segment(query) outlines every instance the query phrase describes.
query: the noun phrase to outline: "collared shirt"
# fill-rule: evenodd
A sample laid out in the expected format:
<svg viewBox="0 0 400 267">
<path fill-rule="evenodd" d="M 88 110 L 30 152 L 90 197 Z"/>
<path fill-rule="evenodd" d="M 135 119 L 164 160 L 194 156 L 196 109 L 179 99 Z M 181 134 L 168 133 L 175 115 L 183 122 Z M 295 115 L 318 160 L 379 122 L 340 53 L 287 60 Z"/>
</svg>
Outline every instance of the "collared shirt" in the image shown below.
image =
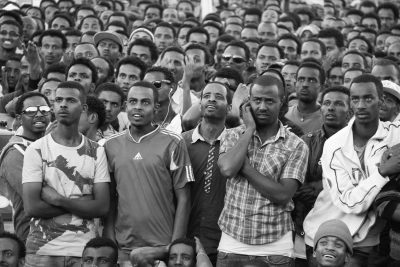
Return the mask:
<svg viewBox="0 0 400 267">
<path fill-rule="evenodd" d="M 235 177 L 229 178 L 226 185 L 227 189 L 226 191 L 225 204 L 218 223 L 222 231 L 239 241 L 246 244 L 257 245 L 271 243 L 279 239 L 289 231 L 294 229 L 293 223 L 290 214 L 294 207 L 293 200 L 289 201 L 286 205 L 277 205 L 261 195 L 247 180 L 238 173 Z M 308 149 L 306 145 L 302 140 L 287 129 L 280 122 L 280 127 L 277 134 L 263 143 L 256 132 L 248 145 L 248 155 L 250 160 L 250 164 L 261 174 L 267 176 L 265 179 L 272 179 L 277 182 L 283 179 L 295 179 L 302 183 L 305 175 L 308 156 Z M 220 148 L 220 153 L 225 153 L 235 146 L 246 127 L 242 125 L 236 128 L 227 130 L 227 134 Z"/>
<path fill-rule="evenodd" d="M 221 175 L 219 168 L 217 164 L 218 160 L 220 144 L 220 140 L 225 136 L 226 130 L 222 132 L 215 142 L 211 144 L 206 141 L 199 131 L 199 125 L 194 129 L 182 134 L 188 148 L 189 155 L 192 165 L 194 174 L 195 182 L 191 184 L 191 213 L 188 226 L 188 237 L 198 236 L 205 249 L 207 254 L 216 254 L 221 234 L 218 224 L 218 220 L 224 204 L 226 178 Z M 204 189 L 209 156 L 210 152 L 214 155 L 213 160 L 208 164 L 212 164 L 212 171 L 210 192 L 206 193 Z"/>
</svg>

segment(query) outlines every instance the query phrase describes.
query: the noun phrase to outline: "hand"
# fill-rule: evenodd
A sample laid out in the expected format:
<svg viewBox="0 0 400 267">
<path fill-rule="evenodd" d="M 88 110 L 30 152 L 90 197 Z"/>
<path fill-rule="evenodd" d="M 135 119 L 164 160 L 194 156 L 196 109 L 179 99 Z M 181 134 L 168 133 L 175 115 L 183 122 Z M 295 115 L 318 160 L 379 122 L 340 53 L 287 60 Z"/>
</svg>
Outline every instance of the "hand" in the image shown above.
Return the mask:
<svg viewBox="0 0 400 267">
<path fill-rule="evenodd" d="M 8 77 L 7 73 L 5 69 L 5 67 L 4 65 L 1 69 L 2 75 L 2 81 L 3 95 L 8 93 L 9 91 L 8 81 Z"/>
<path fill-rule="evenodd" d="M 389 176 L 393 177 L 393 175 L 398 174 L 400 173 L 400 157 L 399 146 L 397 145 L 384 152 L 381 159 L 381 161 L 378 166 L 379 173 L 383 176 Z"/>
<path fill-rule="evenodd" d="M 243 121 L 246 126 L 246 128 L 251 130 L 254 131 L 255 131 L 256 127 L 256 124 L 252 113 L 251 108 L 249 101 L 246 101 L 243 105 L 241 109 L 242 117 Z"/>
<path fill-rule="evenodd" d="M 133 249 L 130 254 L 130 260 L 133 266 L 144 267 L 150 267 L 154 266 L 154 262 L 157 260 L 161 260 L 166 256 L 165 253 L 167 251 L 165 247 L 140 247 L 142 248 Z"/>
<path fill-rule="evenodd" d="M 63 197 L 53 188 L 47 185 L 46 185 L 42 187 L 41 198 L 46 202 L 49 204 L 56 206 L 60 206 L 60 201 Z"/>
<path fill-rule="evenodd" d="M 26 48 L 24 44 L 23 46 L 24 54 L 25 55 L 28 62 L 31 66 L 32 67 L 36 67 L 40 66 L 41 58 L 40 60 L 40 55 L 37 46 L 32 42 L 34 41 L 29 41 L 27 46 Z"/>
<path fill-rule="evenodd" d="M 205 250 L 202 244 L 201 243 L 199 238 L 195 237 L 196 249 L 196 254 L 200 253 L 198 252 L 204 252 L 205 254 Z"/>
<path fill-rule="evenodd" d="M 196 73 L 203 72 L 204 70 L 203 66 L 199 66 L 198 64 L 194 62 L 194 59 L 188 56 L 185 56 L 185 64 L 183 76 L 183 79 L 186 79 L 187 82 L 191 82 L 189 81 L 194 77 Z"/>
</svg>

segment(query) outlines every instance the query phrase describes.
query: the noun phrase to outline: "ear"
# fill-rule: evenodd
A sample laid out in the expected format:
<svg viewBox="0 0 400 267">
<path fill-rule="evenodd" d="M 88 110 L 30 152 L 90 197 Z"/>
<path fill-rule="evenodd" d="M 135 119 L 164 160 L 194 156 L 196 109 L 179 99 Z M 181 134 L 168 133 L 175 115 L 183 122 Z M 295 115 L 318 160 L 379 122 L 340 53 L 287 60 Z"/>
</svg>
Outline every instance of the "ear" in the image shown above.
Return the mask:
<svg viewBox="0 0 400 267">
<path fill-rule="evenodd" d="M 87 104 L 83 104 L 82 107 L 82 112 L 87 112 L 88 111 L 88 107 Z"/>
<path fill-rule="evenodd" d="M 159 108 L 160 108 L 160 104 L 159 103 L 155 103 L 154 108 L 154 113 L 158 112 Z"/>
<path fill-rule="evenodd" d="M 88 122 L 91 124 L 95 124 L 98 120 L 98 114 L 94 112 L 94 113 L 89 114 L 88 117 Z"/>
<path fill-rule="evenodd" d="M 316 258 L 316 253 L 314 249 L 312 256 L 315 258 Z"/>
<path fill-rule="evenodd" d="M 228 104 L 230 105 L 227 105 L 227 114 L 231 112 L 232 108 L 232 104 Z"/>
<path fill-rule="evenodd" d="M 346 255 L 345 259 L 345 263 L 348 263 L 351 259 L 351 254 L 347 252 Z"/>
</svg>

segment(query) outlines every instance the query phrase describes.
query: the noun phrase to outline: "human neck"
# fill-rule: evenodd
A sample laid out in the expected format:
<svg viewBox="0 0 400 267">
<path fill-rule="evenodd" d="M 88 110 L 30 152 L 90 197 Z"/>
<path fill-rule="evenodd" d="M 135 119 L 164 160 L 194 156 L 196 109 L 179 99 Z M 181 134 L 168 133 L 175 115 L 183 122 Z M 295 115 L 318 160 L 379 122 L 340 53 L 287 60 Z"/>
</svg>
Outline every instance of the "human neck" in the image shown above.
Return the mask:
<svg viewBox="0 0 400 267">
<path fill-rule="evenodd" d="M 22 138 L 23 137 L 29 140 L 37 140 L 42 137 L 43 137 L 45 132 L 41 132 L 37 133 L 29 131 L 23 128 L 22 134 Z"/>
<path fill-rule="evenodd" d="M 208 141 L 213 142 L 220 136 L 223 131 L 225 127 L 225 120 L 215 121 L 204 118 L 203 119 L 199 126 L 199 131 L 201 135 L 204 139 Z"/>
<path fill-rule="evenodd" d="M 94 141 L 98 141 L 96 140 L 97 138 L 97 130 L 99 130 L 95 127 L 90 127 L 86 133 L 85 136 L 91 140 Z"/>
<path fill-rule="evenodd" d="M 152 124 L 148 124 L 148 125 L 139 126 L 131 125 L 130 128 L 130 132 L 132 136 L 134 139 L 138 139 L 154 130 L 155 128 Z"/>
<path fill-rule="evenodd" d="M 298 103 L 298 111 L 301 113 L 308 114 L 312 113 L 316 111 L 320 108 L 317 104 L 316 101 L 310 102 L 312 103 L 307 103 L 299 100 Z"/>
<path fill-rule="evenodd" d="M 375 120 L 377 121 L 366 124 L 358 123 L 360 122 L 355 121 L 352 128 L 353 132 L 353 141 L 359 146 L 364 144 L 368 142 L 368 141 L 376 132 L 378 128 L 379 124 L 379 120 Z"/>
<path fill-rule="evenodd" d="M 258 126 L 257 124 L 257 132 L 263 144 L 267 139 L 268 139 L 276 135 L 279 129 L 279 121 L 277 120 L 273 123 L 268 125 Z"/>
<path fill-rule="evenodd" d="M 54 140 L 55 141 L 60 144 L 66 146 L 73 147 L 77 146 L 81 143 L 82 139 L 81 140 L 82 137 L 78 130 L 78 126 L 77 124 L 67 125 L 62 124 L 58 121 L 57 127 L 53 130 L 51 134 Z"/>
<path fill-rule="evenodd" d="M 333 135 L 343 128 L 344 126 L 339 128 L 337 127 L 332 127 L 325 124 L 324 123 L 323 127 L 328 138 L 329 137 Z"/>
</svg>

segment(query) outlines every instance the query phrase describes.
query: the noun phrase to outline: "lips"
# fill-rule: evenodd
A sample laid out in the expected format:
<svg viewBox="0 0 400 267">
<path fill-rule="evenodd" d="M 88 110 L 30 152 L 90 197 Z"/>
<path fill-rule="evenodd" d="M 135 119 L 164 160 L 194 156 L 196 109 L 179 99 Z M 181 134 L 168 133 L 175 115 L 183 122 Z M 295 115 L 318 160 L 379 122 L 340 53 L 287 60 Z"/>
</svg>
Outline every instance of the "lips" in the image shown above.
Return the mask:
<svg viewBox="0 0 400 267">
<path fill-rule="evenodd" d="M 335 119 L 336 117 L 336 115 L 332 114 L 329 114 L 325 115 L 325 118 L 330 119 Z"/>
<path fill-rule="evenodd" d="M 35 122 L 34 121 L 33 126 L 38 127 L 46 127 L 46 124 L 44 122 L 38 121 L 39 122 Z"/>
</svg>

